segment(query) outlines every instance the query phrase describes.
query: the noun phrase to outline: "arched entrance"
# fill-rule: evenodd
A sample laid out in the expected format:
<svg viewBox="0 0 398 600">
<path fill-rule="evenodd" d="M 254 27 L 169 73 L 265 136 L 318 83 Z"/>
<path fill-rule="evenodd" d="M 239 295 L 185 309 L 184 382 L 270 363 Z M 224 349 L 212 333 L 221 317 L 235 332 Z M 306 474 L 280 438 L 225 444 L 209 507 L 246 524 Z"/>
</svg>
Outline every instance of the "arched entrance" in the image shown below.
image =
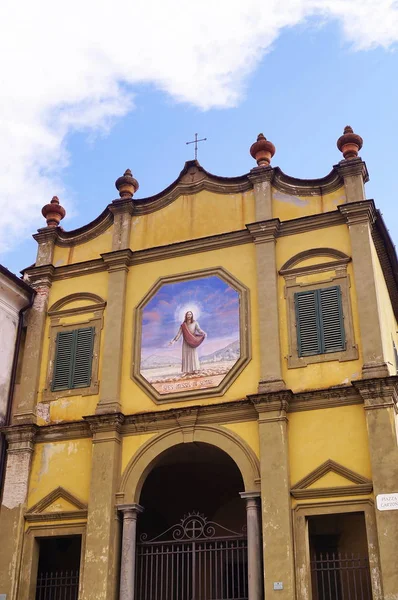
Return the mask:
<svg viewBox="0 0 398 600">
<path fill-rule="evenodd" d="M 224 451 L 205 443 L 191 443 L 174 446 L 162 454 L 147 477 L 141 492 L 140 504 L 145 509 L 138 522 L 136 585 L 136 598 L 143 600 L 166 600 L 217 599 L 224 600 L 248 598 L 246 513 L 245 505 L 239 495 L 243 488 L 242 476 L 233 460 Z"/>
<path fill-rule="evenodd" d="M 259 493 L 258 489 L 259 471 L 258 459 L 241 438 L 221 427 L 196 426 L 190 432 L 175 430 L 160 434 L 145 444 L 131 460 L 125 471 L 118 497 L 128 503 L 117 506 L 123 514 L 123 532 L 120 589 L 120 600 L 246 600 L 260 600 L 262 587 Z"/>
</svg>

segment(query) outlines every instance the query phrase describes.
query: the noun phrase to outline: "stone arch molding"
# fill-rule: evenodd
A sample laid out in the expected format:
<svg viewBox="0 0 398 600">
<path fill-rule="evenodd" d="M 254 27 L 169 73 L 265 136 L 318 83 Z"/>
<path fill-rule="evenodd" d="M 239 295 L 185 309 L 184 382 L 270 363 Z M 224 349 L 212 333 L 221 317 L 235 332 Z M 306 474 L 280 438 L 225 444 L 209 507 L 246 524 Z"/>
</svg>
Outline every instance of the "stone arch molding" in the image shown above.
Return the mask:
<svg viewBox="0 0 398 600">
<path fill-rule="evenodd" d="M 193 426 L 195 427 L 177 428 L 164 432 L 149 440 L 137 451 L 128 464 L 122 476 L 120 491 L 117 495 L 117 504 L 132 503 L 139 503 L 142 488 L 148 474 L 153 469 L 161 455 L 167 450 L 178 444 L 194 442 L 203 442 L 217 447 L 230 456 L 237 466 L 241 473 L 244 485 L 244 491 L 259 491 L 260 481 L 260 471 L 259 460 L 253 451 L 239 436 L 223 427 L 219 426 Z"/>
<path fill-rule="evenodd" d="M 49 314 L 56 313 L 66 308 L 68 304 L 70 304 L 76 301 L 86 301 L 91 304 L 83 307 L 84 309 L 93 308 L 97 309 L 104 308 L 105 304 L 105 300 L 96 294 L 88 292 L 80 292 L 68 295 L 60 299 L 53 304 L 49 309 Z"/>
<path fill-rule="evenodd" d="M 280 270 L 280 274 L 285 274 L 292 269 L 298 267 L 300 263 L 308 259 L 316 257 L 323 258 L 328 258 L 332 259 L 331 263 L 336 265 L 341 263 L 345 264 L 350 261 L 350 257 L 341 251 L 333 248 L 322 247 L 320 248 L 312 248 L 298 253 L 286 261 Z"/>
</svg>

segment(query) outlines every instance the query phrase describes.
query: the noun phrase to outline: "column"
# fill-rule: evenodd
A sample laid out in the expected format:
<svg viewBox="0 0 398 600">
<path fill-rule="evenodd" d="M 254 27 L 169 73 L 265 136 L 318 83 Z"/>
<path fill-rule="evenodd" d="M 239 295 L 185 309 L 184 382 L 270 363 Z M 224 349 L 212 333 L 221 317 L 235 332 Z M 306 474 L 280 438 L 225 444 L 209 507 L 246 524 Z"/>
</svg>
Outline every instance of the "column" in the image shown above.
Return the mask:
<svg viewBox="0 0 398 600">
<path fill-rule="evenodd" d="M 24 513 L 28 490 L 28 486 L 31 464 L 34 448 L 34 440 L 38 427 L 34 425 L 21 425 L 7 428 L 5 431 L 8 443 L 7 461 L 3 494 L 0 512 L 0 529 L 1 533 L 0 556 L 0 594 L 7 594 L 7 600 L 16 600 L 17 596 L 24 527 Z"/>
<path fill-rule="evenodd" d="M 260 492 L 243 492 L 239 495 L 246 500 L 247 522 L 248 565 L 248 596 L 249 600 L 261 600 L 263 597 L 261 541 L 261 523 L 260 508 L 258 500 L 260 497 Z"/>
<path fill-rule="evenodd" d="M 102 373 L 100 391 L 100 397 L 96 412 L 98 414 L 118 413 L 121 409 L 120 397 L 123 351 L 125 304 L 128 269 L 128 262 L 131 254 L 131 250 L 122 250 L 101 255 L 108 267 L 108 292 L 106 314 L 105 318 L 104 345 L 102 363 Z"/>
<path fill-rule="evenodd" d="M 398 573 L 396 557 L 396 552 L 398 536 L 398 510 L 378 510 L 377 505 L 377 496 L 381 494 L 398 493 L 398 439 L 397 435 L 398 391 L 398 385 L 396 376 L 375 380 L 364 380 L 354 383 L 364 400 L 366 416 L 372 472 L 373 485 L 376 502 L 375 508 L 382 583 L 385 600 L 398 600 Z"/>
<path fill-rule="evenodd" d="M 117 594 L 116 588 L 119 552 L 119 524 L 115 504 L 115 495 L 119 486 L 121 467 L 121 429 L 124 419 L 123 415 L 117 414 L 84 417 L 89 424 L 93 435 L 90 494 L 88 510 L 87 528 L 81 600 L 107 600 L 114 599 Z"/>
<path fill-rule="evenodd" d="M 259 395 L 252 397 L 259 419 L 261 492 L 263 554 L 264 582 L 264 592 L 266 600 L 293 600 L 295 596 L 295 589 L 291 503 L 287 429 L 287 418 L 288 402 L 292 393 L 285 390 L 264 396 Z M 275 591 L 274 583 L 282 584 L 282 588 Z"/>
<path fill-rule="evenodd" d="M 129 505 L 122 505 L 118 506 L 118 510 L 122 512 L 123 516 L 123 528 L 122 541 L 121 560 L 120 583 L 120 587 L 119 600 L 133 600 L 135 591 L 135 574 L 136 552 L 136 540 L 137 520 L 138 514 L 142 512 L 143 508 L 137 504 L 131 504 Z"/>
<path fill-rule="evenodd" d="M 278 218 L 246 225 L 252 236 L 256 250 L 258 302 L 259 337 L 260 341 L 260 378 L 258 392 L 262 393 L 286 388 L 282 375 L 278 306 L 278 276 L 276 266 L 275 240 L 279 230 L 280 223 Z"/>
<path fill-rule="evenodd" d="M 340 211 L 346 219 L 349 227 L 355 286 L 357 301 L 363 358 L 362 378 L 385 377 L 389 374 L 384 358 L 380 320 L 372 252 L 373 244 L 371 233 L 371 227 L 376 217 L 373 201 L 363 201 L 339 206 Z"/>
<path fill-rule="evenodd" d="M 47 315 L 48 303 L 54 268 L 52 265 L 32 268 L 28 272 L 29 276 L 28 283 L 35 289 L 36 293 L 33 303 L 27 314 L 27 332 L 22 370 L 20 391 L 18 396 L 19 400 L 13 414 L 12 421 L 16 423 L 34 423 L 36 418 L 36 410 L 41 362 L 43 337 Z"/>
</svg>

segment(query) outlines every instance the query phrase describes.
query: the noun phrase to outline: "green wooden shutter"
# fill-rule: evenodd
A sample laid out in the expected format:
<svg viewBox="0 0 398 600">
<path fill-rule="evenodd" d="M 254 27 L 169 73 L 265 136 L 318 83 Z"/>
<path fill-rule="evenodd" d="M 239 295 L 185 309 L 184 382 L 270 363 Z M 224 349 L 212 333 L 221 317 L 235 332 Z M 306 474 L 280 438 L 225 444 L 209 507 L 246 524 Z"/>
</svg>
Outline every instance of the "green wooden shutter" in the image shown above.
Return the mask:
<svg viewBox="0 0 398 600">
<path fill-rule="evenodd" d="M 318 310 L 316 290 L 314 291 L 299 292 L 295 293 L 296 320 L 297 328 L 298 352 L 299 356 L 306 356 L 320 353 L 321 347 Z"/>
<path fill-rule="evenodd" d="M 326 353 L 345 350 L 345 335 L 343 319 L 341 296 L 341 291 L 340 286 L 335 286 L 318 290 L 318 300 L 319 308 L 322 345 L 322 352 Z"/>
<path fill-rule="evenodd" d="M 74 343 L 74 331 L 68 331 L 64 332 L 58 332 L 56 339 L 56 348 L 53 379 L 52 384 L 52 391 L 59 390 L 69 389 L 70 385 L 70 374 L 73 357 Z"/>
<path fill-rule="evenodd" d="M 86 328 L 82 328 L 75 331 L 75 353 L 71 383 L 71 388 L 86 387 L 90 385 L 93 353 L 94 330 L 93 326 Z"/>
<path fill-rule="evenodd" d="M 306 356 L 345 350 L 345 337 L 340 285 L 316 290 L 295 293 L 295 300 L 297 331 L 298 349 L 299 356 Z"/>
<path fill-rule="evenodd" d="M 56 349 L 52 390 L 63 390 L 89 386 L 91 381 L 91 375 L 93 352 L 93 346 L 95 330 L 92 326 L 64 332 L 58 332 L 56 340 Z"/>
</svg>

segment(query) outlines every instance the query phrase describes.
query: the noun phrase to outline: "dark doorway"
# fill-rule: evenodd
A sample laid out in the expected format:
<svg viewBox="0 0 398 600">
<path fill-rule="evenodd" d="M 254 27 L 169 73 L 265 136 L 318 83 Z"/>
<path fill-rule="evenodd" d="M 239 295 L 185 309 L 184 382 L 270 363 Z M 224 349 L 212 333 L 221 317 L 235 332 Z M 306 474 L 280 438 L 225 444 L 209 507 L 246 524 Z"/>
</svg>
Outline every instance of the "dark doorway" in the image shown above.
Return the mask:
<svg viewBox="0 0 398 600">
<path fill-rule="evenodd" d="M 147 477 L 141 493 L 140 503 L 145 509 L 139 520 L 136 577 L 137 584 L 136 597 L 142 600 L 247 600 L 247 541 L 245 528 L 246 520 L 245 504 L 238 494 L 245 489 L 240 472 L 233 460 L 224 452 L 213 446 L 202 443 L 177 445 L 163 454 Z"/>
<path fill-rule="evenodd" d="M 309 533 L 311 562 L 312 600 L 371 600 L 372 597 L 365 521 L 363 513 L 347 513 L 341 514 L 314 516 L 309 518 Z"/>
<path fill-rule="evenodd" d="M 60 536 L 58 537 L 41 538 L 38 540 L 39 546 L 39 557 L 38 572 L 36 590 L 36 600 L 77 600 L 79 587 L 80 558 L 81 552 L 81 536 Z"/>
</svg>

